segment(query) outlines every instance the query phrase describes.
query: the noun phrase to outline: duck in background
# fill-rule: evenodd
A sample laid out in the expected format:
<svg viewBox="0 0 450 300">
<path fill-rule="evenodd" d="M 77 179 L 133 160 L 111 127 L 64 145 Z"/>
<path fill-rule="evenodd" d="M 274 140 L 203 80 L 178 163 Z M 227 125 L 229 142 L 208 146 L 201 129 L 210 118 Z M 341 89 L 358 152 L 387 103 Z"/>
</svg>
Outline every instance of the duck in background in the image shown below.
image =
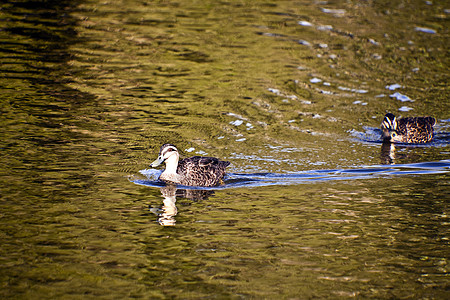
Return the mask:
<svg viewBox="0 0 450 300">
<path fill-rule="evenodd" d="M 432 117 L 410 117 L 397 119 L 392 113 L 387 113 L 384 118 L 381 124 L 383 142 L 400 143 L 426 143 L 431 141 L 434 136 L 433 127 L 436 123 L 436 119 Z"/>
</svg>

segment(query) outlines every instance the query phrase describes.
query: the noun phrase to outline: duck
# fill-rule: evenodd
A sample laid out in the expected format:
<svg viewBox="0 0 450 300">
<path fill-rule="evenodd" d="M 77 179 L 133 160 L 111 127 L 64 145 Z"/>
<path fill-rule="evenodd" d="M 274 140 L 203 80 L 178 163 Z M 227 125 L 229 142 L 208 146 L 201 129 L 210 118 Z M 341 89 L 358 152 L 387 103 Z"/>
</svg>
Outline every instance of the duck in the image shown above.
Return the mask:
<svg viewBox="0 0 450 300">
<path fill-rule="evenodd" d="M 430 116 L 424 117 L 410 117 L 397 119 L 393 113 L 387 113 L 384 118 L 381 124 L 383 142 L 400 143 L 429 143 L 434 137 L 433 127 L 436 123 L 436 119 Z"/>
<path fill-rule="evenodd" d="M 227 161 L 222 161 L 214 157 L 195 156 L 179 160 L 179 152 L 175 145 L 167 143 L 161 146 L 158 157 L 150 166 L 154 168 L 164 163 L 166 164 L 166 168 L 159 177 L 159 180 L 174 184 L 178 184 L 188 186 L 201 186 L 208 187 L 222 185 L 226 167 L 231 163 Z"/>
</svg>

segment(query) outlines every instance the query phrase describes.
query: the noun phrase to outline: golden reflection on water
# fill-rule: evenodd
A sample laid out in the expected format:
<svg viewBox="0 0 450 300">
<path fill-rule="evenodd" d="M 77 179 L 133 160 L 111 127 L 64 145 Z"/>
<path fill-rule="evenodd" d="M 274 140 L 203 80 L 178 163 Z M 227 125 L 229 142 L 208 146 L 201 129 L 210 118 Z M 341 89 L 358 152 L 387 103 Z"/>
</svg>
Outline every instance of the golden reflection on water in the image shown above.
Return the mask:
<svg viewBox="0 0 450 300">
<path fill-rule="evenodd" d="M 164 199 L 163 202 L 162 212 L 158 217 L 158 221 L 160 225 L 165 226 L 174 226 L 176 222 L 175 217 L 177 213 L 176 202 L 176 187 L 174 186 L 169 186 L 171 185 L 161 188 L 161 192 Z"/>
</svg>

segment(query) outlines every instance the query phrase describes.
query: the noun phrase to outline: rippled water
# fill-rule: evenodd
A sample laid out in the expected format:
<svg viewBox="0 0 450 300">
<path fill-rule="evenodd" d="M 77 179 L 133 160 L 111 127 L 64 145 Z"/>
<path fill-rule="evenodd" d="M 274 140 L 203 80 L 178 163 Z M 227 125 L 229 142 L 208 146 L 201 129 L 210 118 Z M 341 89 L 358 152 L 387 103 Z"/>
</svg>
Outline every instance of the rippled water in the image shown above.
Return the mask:
<svg viewBox="0 0 450 300">
<path fill-rule="evenodd" d="M 449 6 L 445 1 L 220 1 L 23 1 L 6 1 L 0 4 L 0 85 L 1 183 L 0 220 L 0 297 L 21 299 L 70 298 L 183 298 L 256 299 L 287 298 L 382 298 L 448 299 L 449 216 L 449 103 L 448 98 Z M 231 162 L 224 186 L 212 188 L 169 187 L 156 180 L 161 170 L 148 169 L 163 142 L 176 144 L 183 156 L 202 155 L 216 156 Z M 379 125 L 386 111 L 400 116 L 433 115 L 437 120 L 435 140 L 427 145 L 381 144 Z"/>
</svg>

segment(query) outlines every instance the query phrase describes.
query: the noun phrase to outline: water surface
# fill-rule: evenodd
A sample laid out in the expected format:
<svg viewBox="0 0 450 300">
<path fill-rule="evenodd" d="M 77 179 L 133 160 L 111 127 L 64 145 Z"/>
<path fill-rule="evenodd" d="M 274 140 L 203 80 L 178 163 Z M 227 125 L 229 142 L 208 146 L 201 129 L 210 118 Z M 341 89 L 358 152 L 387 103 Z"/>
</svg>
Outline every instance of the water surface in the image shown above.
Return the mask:
<svg viewBox="0 0 450 300">
<path fill-rule="evenodd" d="M 449 199 L 449 139 L 448 32 L 449 8 L 445 1 L 375 2 L 329 1 L 91 1 L 8 1 L 0 5 L 0 68 L 1 200 L 0 295 L 5 299 L 112 298 L 191 299 L 204 298 L 235 299 L 382 298 L 448 299 Z M 206 189 L 166 186 L 156 180 L 160 170 L 149 169 L 162 143 L 175 143 L 183 156 L 208 155 L 231 161 L 224 186 Z M 393 145 L 381 143 L 379 125 L 386 111 L 401 116 L 433 115 L 437 120 L 435 141 L 426 145 Z"/>
</svg>

